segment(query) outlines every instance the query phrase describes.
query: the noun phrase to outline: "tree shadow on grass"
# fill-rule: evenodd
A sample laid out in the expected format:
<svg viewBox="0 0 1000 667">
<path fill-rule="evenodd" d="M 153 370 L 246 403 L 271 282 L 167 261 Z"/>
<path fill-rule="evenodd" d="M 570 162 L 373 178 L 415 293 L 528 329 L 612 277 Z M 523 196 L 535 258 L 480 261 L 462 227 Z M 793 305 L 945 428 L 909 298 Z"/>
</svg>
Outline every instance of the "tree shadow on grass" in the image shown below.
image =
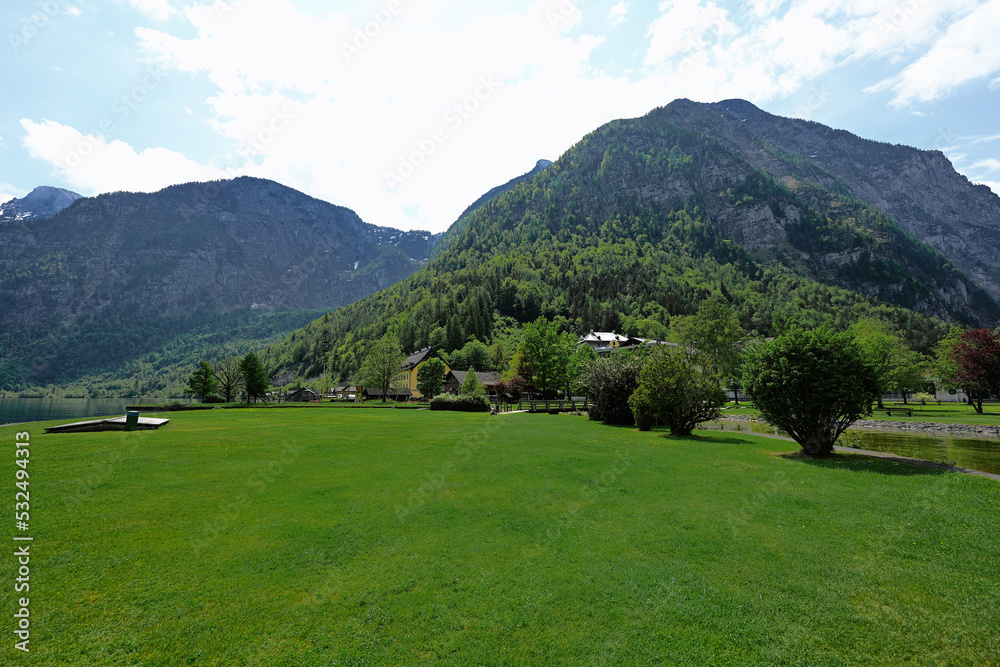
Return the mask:
<svg viewBox="0 0 1000 667">
<path fill-rule="evenodd" d="M 705 435 L 706 431 L 697 431 L 690 435 L 685 436 L 673 435 L 667 430 L 663 430 L 660 434 L 663 439 L 695 443 L 728 444 L 736 444 L 743 445 L 748 444 L 748 440 L 735 434 L 729 435 Z M 746 435 L 754 435 L 751 432 Z M 654 430 L 659 432 L 659 428 Z"/>
<path fill-rule="evenodd" d="M 829 456 L 820 458 L 808 457 L 802 451 L 785 454 L 779 454 L 780 458 L 822 468 L 855 472 L 872 473 L 893 476 L 923 476 L 928 475 L 937 476 L 957 471 L 952 467 L 944 464 L 927 461 L 923 462 L 897 457 L 882 458 L 859 454 L 841 453 L 835 453 Z"/>
</svg>

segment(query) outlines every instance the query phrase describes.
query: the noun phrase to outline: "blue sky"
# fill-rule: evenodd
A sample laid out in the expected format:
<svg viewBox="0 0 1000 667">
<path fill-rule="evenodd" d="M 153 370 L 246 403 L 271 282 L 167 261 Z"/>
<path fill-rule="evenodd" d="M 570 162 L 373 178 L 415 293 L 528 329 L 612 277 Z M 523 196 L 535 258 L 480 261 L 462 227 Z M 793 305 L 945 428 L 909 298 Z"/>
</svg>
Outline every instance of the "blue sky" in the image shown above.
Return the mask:
<svg viewBox="0 0 1000 667">
<path fill-rule="evenodd" d="M 42 0 L 2 4 L 0 15 L 4 36 L 0 49 L 0 201 L 25 194 L 37 185 L 54 185 L 89 195 L 118 190 L 154 191 L 174 183 L 249 175 L 271 178 L 312 195 L 356 210 L 368 223 L 443 231 L 470 202 L 492 187 L 530 169 L 538 158 L 555 159 L 587 133 L 611 119 L 638 116 L 680 97 L 706 102 L 739 97 L 779 115 L 807 118 L 873 139 L 944 151 L 963 175 L 1000 190 L 1000 0 L 902 0 L 898 3 L 758 0 L 750 2 L 577 0 L 383 0 L 332 3 L 315 0 Z"/>
</svg>

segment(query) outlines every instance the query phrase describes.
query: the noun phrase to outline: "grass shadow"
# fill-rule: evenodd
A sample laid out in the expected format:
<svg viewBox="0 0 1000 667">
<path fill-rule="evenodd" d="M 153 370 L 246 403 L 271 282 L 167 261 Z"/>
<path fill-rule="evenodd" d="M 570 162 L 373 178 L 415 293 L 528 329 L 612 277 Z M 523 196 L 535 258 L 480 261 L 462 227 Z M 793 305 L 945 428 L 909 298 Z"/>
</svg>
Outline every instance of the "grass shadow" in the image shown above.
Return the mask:
<svg viewBox="0 0 1000 667">
<path fill-rule="evenodd" d="M 918 476 L 929 475 L 936 476 L 954 472 L 953 468 L 945 464 L 930 462 L 919 462 L 898 457 L 877 457 L 860 454 L 840 453 L 835 453 L 826 457 L 818 458 L 809 457 L 802 451 L 785 454 L 780 454 L 780 458 L 822 468 L 881 474 L 889 476 Z"/>
<path fill-rule="evenodd" d="M 743 445 L 748 444 L 747 436 L 753 436 L 757 434 L 748 432 L 742 433 L 715 431 L 713 435 L 707 435 L 708 431 L 697 431 L 689 435 L 684 436 L 674 435 L 669 432 L 669 430 L 657 428 L 653 431 L 658 433 L 665 439 L 696 443 L 727 444 L 738 444 Z"/>
</svg>

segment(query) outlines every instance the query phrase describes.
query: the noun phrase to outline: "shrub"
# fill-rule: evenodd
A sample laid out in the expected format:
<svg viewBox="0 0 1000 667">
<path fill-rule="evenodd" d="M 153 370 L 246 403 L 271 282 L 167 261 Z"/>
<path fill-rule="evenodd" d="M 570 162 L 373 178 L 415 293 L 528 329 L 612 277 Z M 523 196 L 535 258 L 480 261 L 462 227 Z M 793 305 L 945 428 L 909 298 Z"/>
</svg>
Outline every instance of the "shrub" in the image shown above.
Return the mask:
<svg viewBox="0 0 1000 667">
<path fill-rule="evenodd" d="M 481 396 L 473 396 L 444 394 L 435 397 L 431 400 L 429 405 L 431 410 L 445 410 L 469 412 L 488 412 L 490 408 L 489 404 L 485 397 Z"/>
<path fill-rule="evenodd" d="M 219 404 L 226 403 L 226 400 L 222 397 L 216 394 L 208 394 L 203 397 L 202 403 L 207 404 Z"/>
</svg>

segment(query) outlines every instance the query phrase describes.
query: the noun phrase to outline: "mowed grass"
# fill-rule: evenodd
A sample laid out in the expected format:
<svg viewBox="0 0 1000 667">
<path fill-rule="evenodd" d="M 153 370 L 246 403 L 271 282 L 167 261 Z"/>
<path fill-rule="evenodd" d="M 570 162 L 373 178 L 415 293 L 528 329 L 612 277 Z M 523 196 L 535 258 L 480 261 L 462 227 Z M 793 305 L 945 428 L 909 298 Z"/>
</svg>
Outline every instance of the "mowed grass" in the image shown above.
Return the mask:
<svg viewBox="0 0 1000 667">
<path fill-rule="evenodd" d="M 173 413 L 169 426 L 157 432 L 47 435 L 33 424 L 31 431 L 31 665 L 464 665 L 841 664 L 997 665 L 1000 649 L 1000 483 L 849 455 L 820 464 L 788 456 L 794 444 L 745 434 L 707 433 L 685 439 L 601 425 L 569 415 L 476 415 L 406 411 L 329 409 Z M 13 651 L 14 559 L 2 558 L 3 663 L 24 659 Z M 19 428 L 0 428 L 0 438 L 9 443 Z"/>
</svg>

